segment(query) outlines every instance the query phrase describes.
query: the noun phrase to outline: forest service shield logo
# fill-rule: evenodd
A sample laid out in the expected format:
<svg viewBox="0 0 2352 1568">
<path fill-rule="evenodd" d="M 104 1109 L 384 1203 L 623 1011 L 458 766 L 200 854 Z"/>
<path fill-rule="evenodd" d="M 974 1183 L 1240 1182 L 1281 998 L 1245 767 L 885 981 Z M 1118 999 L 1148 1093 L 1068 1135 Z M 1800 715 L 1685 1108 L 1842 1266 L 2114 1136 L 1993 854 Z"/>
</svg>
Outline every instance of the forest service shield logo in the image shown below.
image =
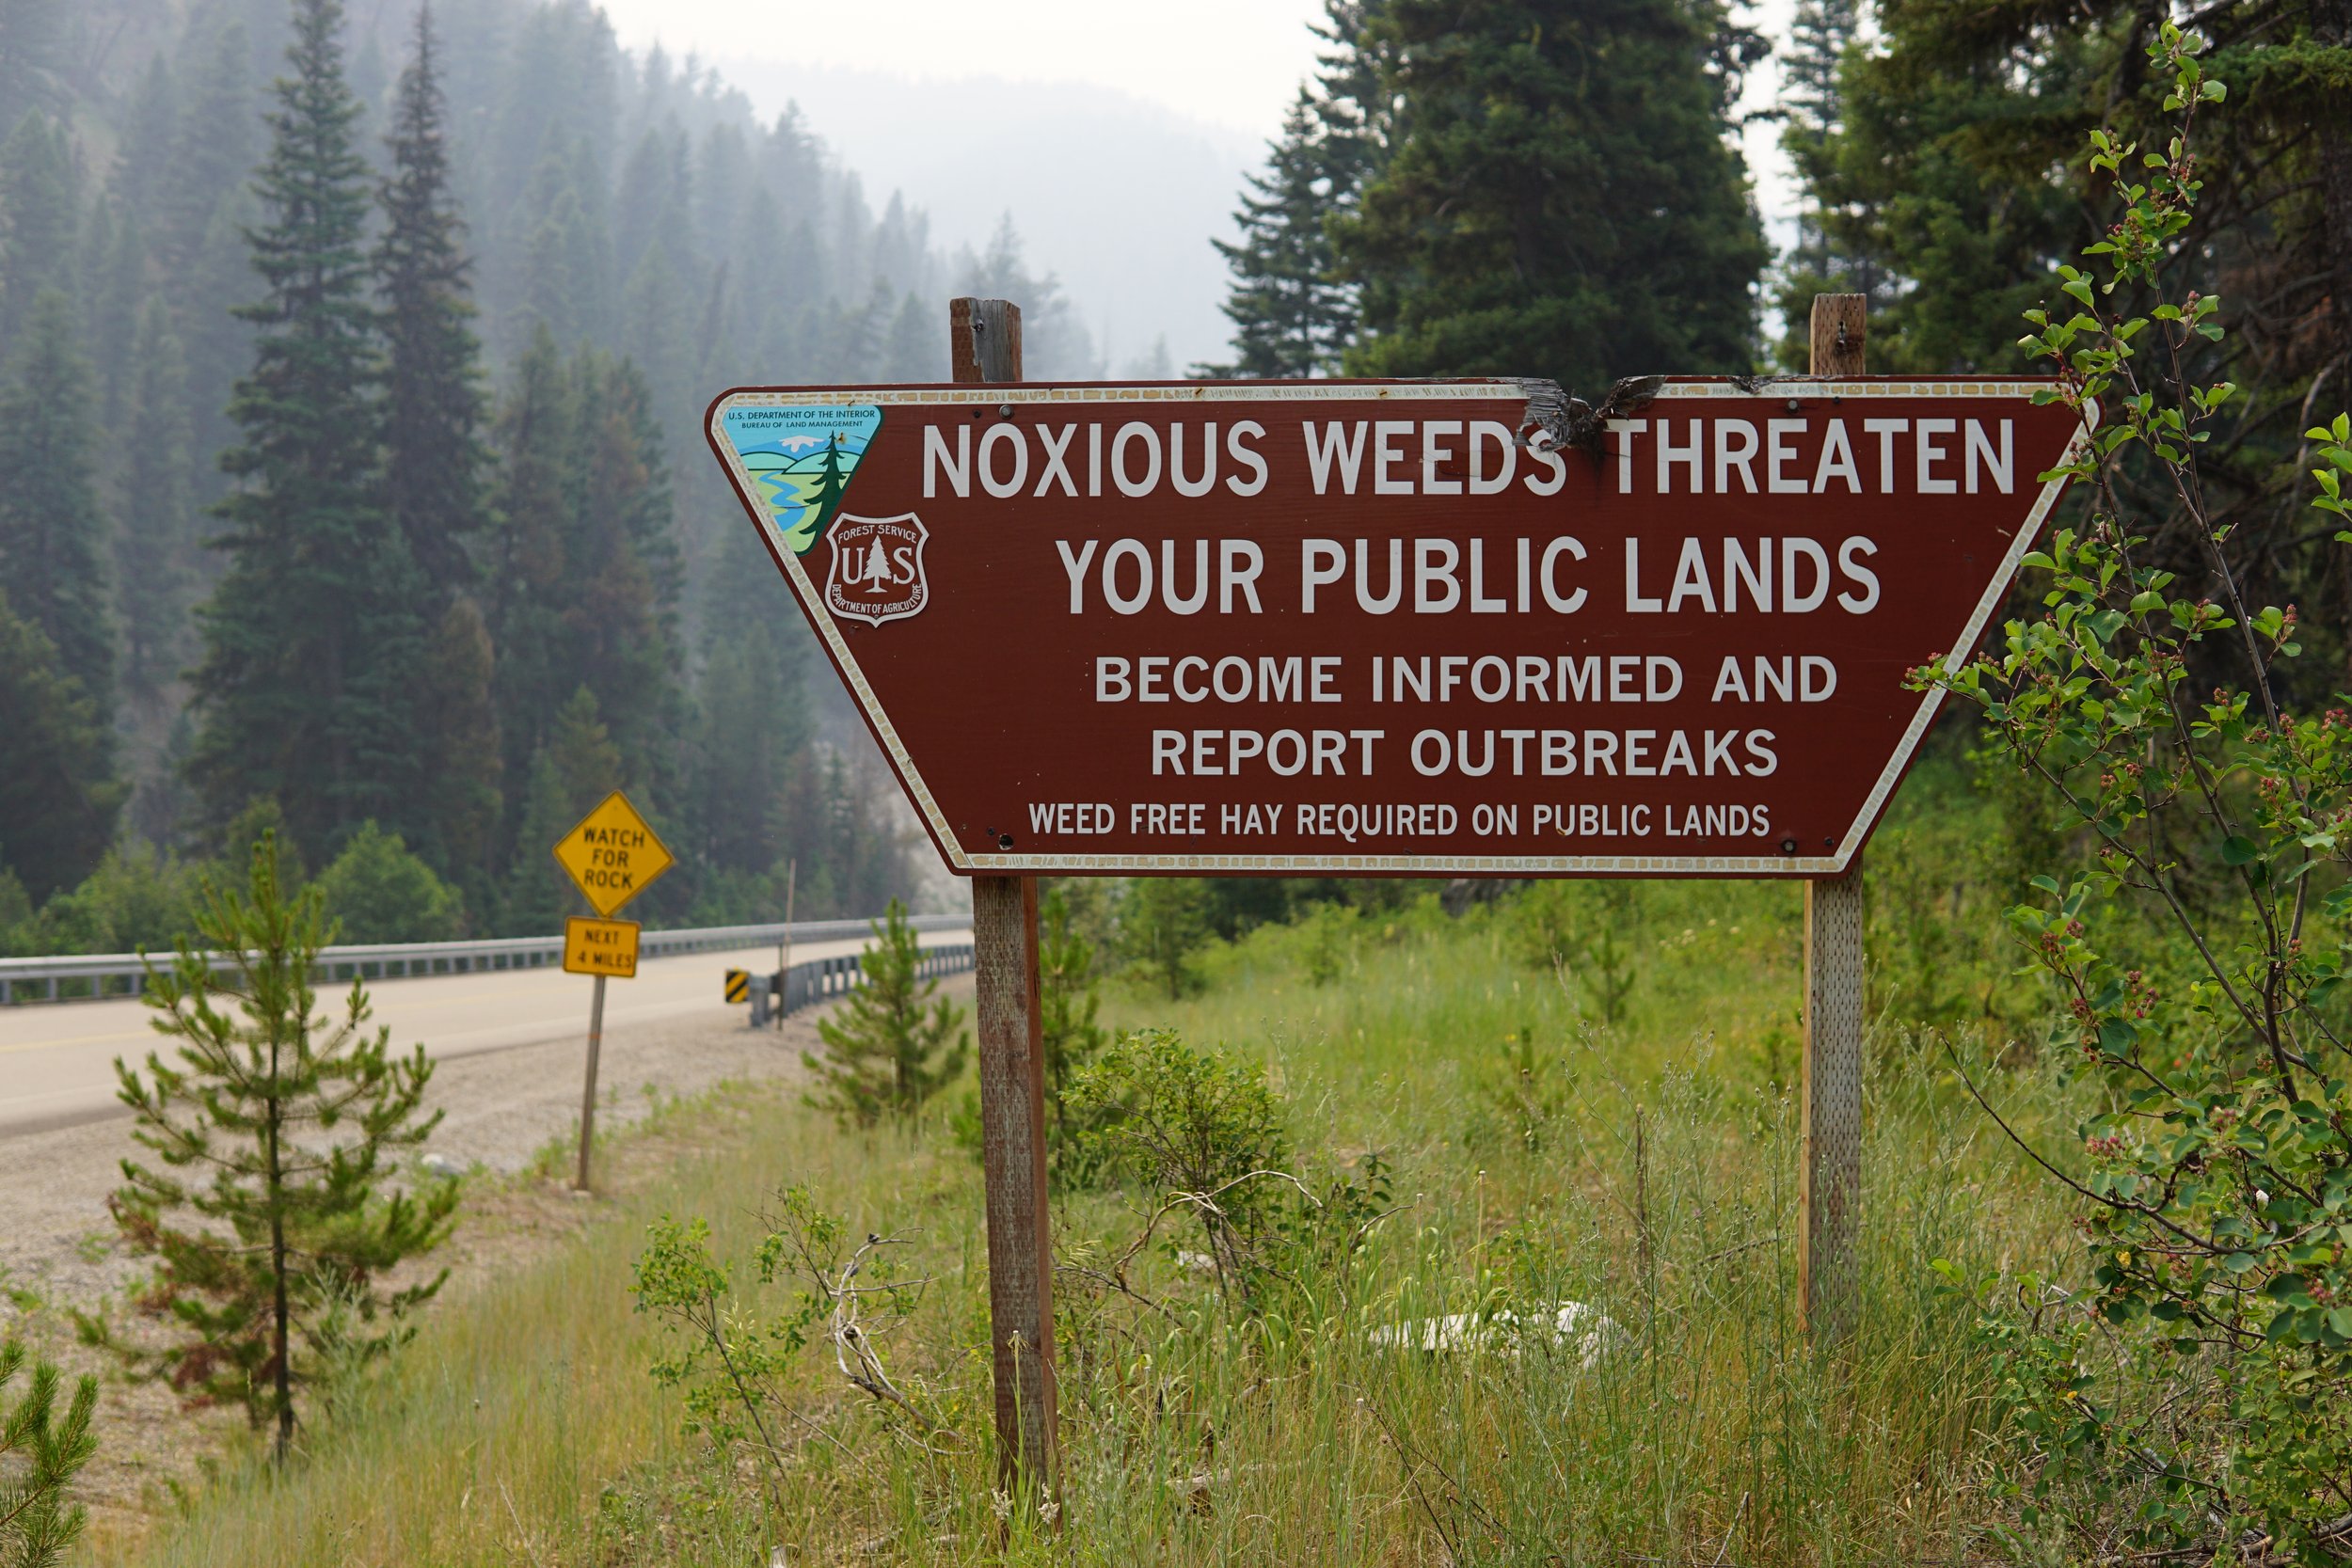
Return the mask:
<svg viewBox="0 0 2352 1568">
<path fill-rule="evenodd" d="M 929 531 L 912 512 L 885 519 L 839 515 L 827 535 L 832 547 L 832 562 L 824 593 L 826 607 L 835 615 L 862 619 L 872 625 L 917 614 L 927 606 L 929 594 L 922 556 Z"/>
</svg>

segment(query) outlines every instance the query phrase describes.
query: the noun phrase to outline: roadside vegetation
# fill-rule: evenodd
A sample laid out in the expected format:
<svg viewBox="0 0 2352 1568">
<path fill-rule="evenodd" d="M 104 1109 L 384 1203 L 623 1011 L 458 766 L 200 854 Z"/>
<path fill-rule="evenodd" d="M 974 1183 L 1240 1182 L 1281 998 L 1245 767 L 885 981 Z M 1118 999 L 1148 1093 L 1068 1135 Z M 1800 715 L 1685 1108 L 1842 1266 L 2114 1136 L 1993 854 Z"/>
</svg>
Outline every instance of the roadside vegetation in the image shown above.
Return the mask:
<svg viewBox="0 0 2352 1568">
<path fill-rule="evenodd" d="M 1517 1560 L 1540 1542 L 1568 1560 L 1914 1560 L 1979 1550 L 1987 1522 L 2015 1516 L 1985 1446 L 2000 1417 L 1998 1356 L 1931 1261 L 1979 1276 L 2042 1264 L 2068 1250 L 2063 1207 L 1965 1098 L 1940 1043 L 1948 1037 L 1994 1074 L 2021 1127 L 2067 1126 L 2070 1090 L 2004 1012 L 2039 1017 L 2004 945 L 1907 956 L 1905 887 L 1987 900 L 1983 846 L 2002 842 L 2003 811 L 1950 755 L 1919 775 L 1880 842 L 1873 1040 L 1866 1306 L 1851 1356 L 1820 1358 L 1796 1330 L 1793 1231 L 1800 895 L 1794 886 L 1543 884 L 1449 914 L 1427 884 L 1364 884 L 1364 904 L 1325 903 L 1192 949 L 1186 996 L 1118 951 L 1117 900 L 1083 979 L 1064 955 L 1066 1019 L 1104 1027 L 1072 1054 L 1056 1144 L 1057 1298 L 1066 1479 L 1055 1522 L 994 1493 L 979 1175 L 953 1091 L 866 1125 L 810 1107 L 790 1085 L 668 1112 L 644 1136 L 692 1127 L 690 1154 L 612 1194 L 612 1212 L 556 1257 L 443 1302 L 283 1477 L 234 1473 L 126 1561 L 663 1562 L 892 1561 L 1044 1560 L 1080 1543 L 1089 1560 Z M 1073 888 L 1066 945 L 1101 888 Z M 1892 1022 L 1931 1003 L 1946 1014 L 1934 1031 Z M 1212 1191 L 1256 1169 L 1208 1209 L 1167 1195 Z"/>
</svg>

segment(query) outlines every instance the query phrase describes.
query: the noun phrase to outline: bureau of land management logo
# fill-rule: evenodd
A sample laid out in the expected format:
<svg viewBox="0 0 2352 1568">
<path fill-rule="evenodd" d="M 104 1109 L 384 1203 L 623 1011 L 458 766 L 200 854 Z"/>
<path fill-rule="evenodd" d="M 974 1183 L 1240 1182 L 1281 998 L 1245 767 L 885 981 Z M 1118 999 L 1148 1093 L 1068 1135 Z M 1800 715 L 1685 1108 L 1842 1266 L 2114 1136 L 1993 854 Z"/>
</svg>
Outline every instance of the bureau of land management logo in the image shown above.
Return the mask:
<svg viewBox="0 0 2352 1568">
<path fill-rule="evenodd" d="M 839 515 L 827 535 L 834 553 L 823 596 L 828 609 L 834 614 L 864 620 L 878 626 L 886 621 L 913 616 L 926 608 L 929 593 L 922 556 L 929 531 L 917 516 L 911 513 L 883 519 Z"/>
<path fill-rule="evenodd" d="M 728 408 L 720 420 L 749 484 L 752 498 L 784 547 L 795 555 L 806 555 L 838 515 L 851 481 L 882 426 L 882 413 L 880 406 L 746 403 Z"/>
</svg>

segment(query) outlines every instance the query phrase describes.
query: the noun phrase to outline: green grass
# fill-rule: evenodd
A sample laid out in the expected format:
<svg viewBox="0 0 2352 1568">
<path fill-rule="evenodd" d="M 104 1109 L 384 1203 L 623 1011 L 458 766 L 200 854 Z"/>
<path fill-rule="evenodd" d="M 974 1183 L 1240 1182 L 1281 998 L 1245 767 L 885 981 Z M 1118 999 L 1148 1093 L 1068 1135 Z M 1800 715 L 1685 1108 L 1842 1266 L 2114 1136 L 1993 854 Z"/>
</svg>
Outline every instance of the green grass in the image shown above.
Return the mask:
<svg viewBox="0 0 2352 1568">
<path fill-rule="evenodd" d="M 1998 1506 L 1985 1438 L 1993 1382 L 1963 1306 L 1937 1295 L 1929 1260 L 1951 1257 L 1970 1273 L 2046 1263 L 2066 1246 L 2054 1207 L 1951 1087 L 1940 1046 L 1887 1023 L 1873 1037 L 1861 1326 L 1844 1354 L 1823 1356 L 1797 1331 L 1794 1106 L 1800 945 L 1795 888 L 1716 885 L 1561 891 L 1553 916 L 1582 931 L 1606 919 L 1629 955 L 1633 986 L 1619 1027 L 1602 1031 L 1575 969 L 1538 966 L 1526 910 L 1404 913 L 1265 931 L 1209 958 L 1203 992 L 1179 1001 L 1114 991 L 1106 1022 L 1159 1025 L 1269 1066 L 1307 1169 L 1334 1173 L 1375 1149 L 1392 1171 L 1396 1205 L 1351 1268 L 1310 1275 L 1243 1313 L 1156 1250 L 1131 1275 L 1151 1307 L 1065 1271 L 1058 1289 L 1066 1488 L 1058 1532 L 993 1500 L 979 1173 L 935 1116 L 917 1128 L 846 1135 L 783 1097 L 748 1091 L 664 1112 L 634 1162 L 609 1215 L 555 1254 L 437 1307 L 399 1360 L 318 1428 L 291 1474 L 238 1469 L 120 1560 L 147 1563 L 763 1564 L 777 1544 L 802 1561 L 1753 1563 L 1907 1562 L 1964 1556 Z M 877 1340 L 893 1374 L 943 1428 L 926 1442 L 842 1382 L 822 1345 L 803 1352 L 782 1484 L 680 1433 L 681 1404 L 647 1376 L 658 1341 L 627 1289 L 647 1222 L 663 1213 L 708 1218 L 723 1259 L 747 1253 L 763 1202 L 795 1180 L 853 1227 L 906 1240 L 892 1266 L 930 1280 L 914 1311 Z M 1591 1343 L 1436 1355 L 1375 1347 L 1369 1330 L 1453 1311 L 1584 1301 L 1617 1325 Z M 1100 1266 L 1138 1227 L 1119 1194 L 1058 1194 L 1056 1227 L 1065 1259 Z M 772 1316 L 789 1291 L 746 1286 L 737 1306 Z"/>
</svg>

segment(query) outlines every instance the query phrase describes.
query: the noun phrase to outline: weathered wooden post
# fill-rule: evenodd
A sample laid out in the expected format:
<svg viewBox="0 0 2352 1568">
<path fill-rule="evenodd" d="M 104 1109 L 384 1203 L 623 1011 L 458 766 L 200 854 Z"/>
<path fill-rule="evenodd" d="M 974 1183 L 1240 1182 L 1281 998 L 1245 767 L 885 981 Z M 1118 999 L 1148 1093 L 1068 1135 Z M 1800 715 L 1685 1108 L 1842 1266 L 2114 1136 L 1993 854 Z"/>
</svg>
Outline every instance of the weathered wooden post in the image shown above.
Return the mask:
<svg viewBox="0 0 2352 1568">
<path fill-rule="evenodd" d="M 1808 879 L 1805 894 L 1805 949 L 1801 1117 L 1800 1259 L 1801 1304 L 1805 1330 L 1826 1343 L 1851 1332 L 1859 1302 L 1864 980 L 1864 908 L 1861 863 L 1858 854 L 1843 878 Z M 1810 322 L 1810 372 L 1816 376 L 1860 376 L 1865 373 L 1866 294 L 1820 294 L 1813 300 Z"/>
<path fill-rule="evenodd" d="M 584 1194 L 591 1191 L 591 1164 L 601 1038 L 606 992 L 606 975 L 599 974 L 595 976 L 591 1013 L 587 1040 L 575 1191 Z"/>
<path fill-rule="evenodd" d="M 995 1417 L 1000 1475 L 1009 1489 L 1016 1484 L 1053 1494 L 1057 1475 L 1057 1424 L 1040 1005 L 1037 885 L 1033 877 L 978 875 L 972 879 L 977 1033 Z M 1016 382 L 1022 379 L 1021 314 L 1016 304 L 1001 300 L 957 298 L 950 302 L 951 366 L 956 383 Z"/>
</svg>

